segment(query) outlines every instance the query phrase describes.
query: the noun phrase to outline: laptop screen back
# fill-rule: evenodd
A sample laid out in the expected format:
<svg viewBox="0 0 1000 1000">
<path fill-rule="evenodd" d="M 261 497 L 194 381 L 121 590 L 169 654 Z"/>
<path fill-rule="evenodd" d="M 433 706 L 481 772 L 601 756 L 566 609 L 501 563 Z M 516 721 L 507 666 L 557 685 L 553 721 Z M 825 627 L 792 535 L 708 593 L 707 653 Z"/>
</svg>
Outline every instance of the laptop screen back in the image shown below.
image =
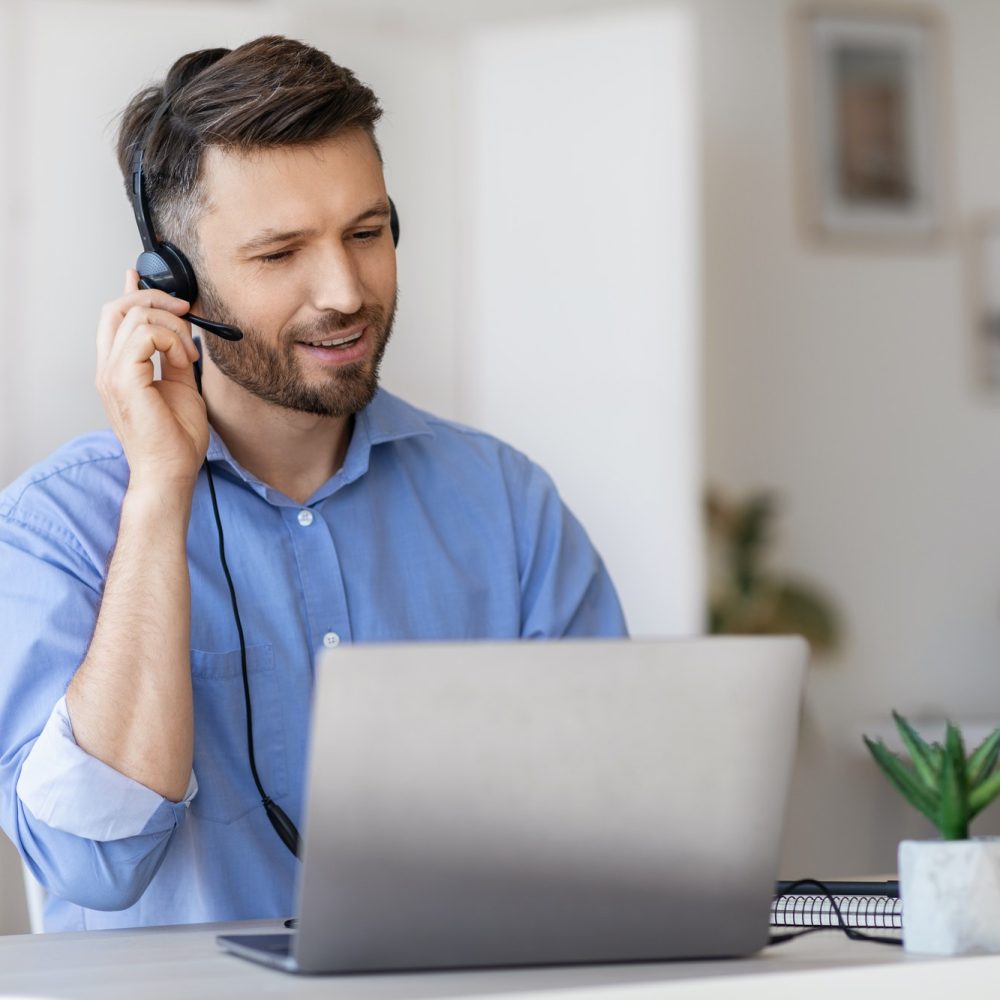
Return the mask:
<svg viewBox="0 0 1000 1000">
<path fill-rule="evenodd" d="M 641 960 L 745 954 L 764 946 L 795 744 L 807 646 L 798 638 L 723 638 L 663 641 L 605 640 L 339 646 L 323 653 L 318 663 L 295 958 L 303 971 L 352 971 Z"/>
</svg>

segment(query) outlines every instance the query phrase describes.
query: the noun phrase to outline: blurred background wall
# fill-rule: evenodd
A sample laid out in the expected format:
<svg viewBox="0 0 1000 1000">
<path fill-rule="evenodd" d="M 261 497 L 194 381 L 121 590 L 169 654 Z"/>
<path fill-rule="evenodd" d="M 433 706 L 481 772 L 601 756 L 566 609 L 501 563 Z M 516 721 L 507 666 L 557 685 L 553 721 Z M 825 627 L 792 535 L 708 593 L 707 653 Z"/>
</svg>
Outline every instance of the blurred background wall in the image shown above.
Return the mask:
<svg viewBox="0 0 1000 1000">
<path fill-rule="evenodd" d="M 734 490 L 773 487 L 785 501 L 779 558 L 825 586 L 839 605 L 846 627 L 842 652 L 812 668 L 786 853 L 788 874 L 895 871 L 895 844 L 903 834 L 927 836 L 929 831 L 875 772 L 859 738 L 894 707 L 916 718 L 1000 723 L 1000 533 L 992 523 L 1000 497 L 1000 396 L 986 391 L 977 369 L 977 314 L 970 293 L 969 237 L 980 216 L 1000 206 L 1000 126 L 990 108 L 1000 89 L 1000 5 L 983 0 L 883 4 L 880 10 L 935 12 L 943 41 L 942 154 L 947 211 L 944 235 L 929 247 L 833 249 L 806 239 L 796 214 L 798 191 L 795 104 L 803 83 L 791 55 L 791 0 L 697 0 L 701 45 L 704 241 L 705 458 L 707 479 Z M 978 820 L 979 833 L 997 832 L 995 808 Z"/>
<path fill-rule="evenodd" d="M 131 94 L 183 52 L 277 31 L 316 43 L 374 87 L 387 112 L 380 130 L 389 188 L 401 210 L 400 311 L 383 382 L 417 404 L 498 433 L 547 466 L 605 554 L 636 634 L 683 634 L 702 629 L 705 582 L 700 506 L 708 482 L 732 493 L 771 489 L 783 500 L 776 560 L 824 586 L 846 625 L 840 650 L 811 668 L 783 865 L 785 875 L 854 875 L 894 870 L 899 836 L 927 833 L 875 774 L 859 740 L 894 707 L 917 717 L 996 723 L 1000 677 L 1000 534 L 988 525 L 1000 488 L 1000 404 L 977 377 L 976 312 L 969 293 L 969 235 L 980 216 L 1000 207 L 1000 127 L 990 109 L 1000 86 L 1000 7 L 990 0 L 925 0 L 918 8 L 937 13 L 944 44 L 943 149 L 949 205 L 944 236 L 928 247 L 845 249 L 820 245 L 801 231 L 795 104 L 803 83 L 793 57 L 794 0 L 681 0 L 635 3 L 559 0 L 212 0 L 13 0 L 0 6 L 0 316 L 0 472 L 7 481 L 73 434 L 105 423 L 92 384 L 94 326 L 101 303 L 117 294 L 138 242 L 111 151 L 114 116 Z M 14 898 L 16 863 L 0 853 L 0 898 Z M 880 9 L 909 12 L 914 4 L 885 0 Z M 978 832 L 998 825 L 988 812 Z"/>
</svg>

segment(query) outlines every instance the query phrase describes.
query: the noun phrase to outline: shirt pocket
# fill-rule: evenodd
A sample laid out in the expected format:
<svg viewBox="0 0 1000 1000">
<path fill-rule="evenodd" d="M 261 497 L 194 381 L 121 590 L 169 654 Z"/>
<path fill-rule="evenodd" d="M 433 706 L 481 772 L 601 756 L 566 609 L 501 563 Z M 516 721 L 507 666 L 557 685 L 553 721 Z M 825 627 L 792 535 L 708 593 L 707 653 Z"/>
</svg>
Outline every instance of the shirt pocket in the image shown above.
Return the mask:
<svg viewBox="0 0 1000 1000">
<path fill-rule="evenodd" d="M 232 823 L 262 804 L 250 770 L 245 703 L 240 650 L 209 652 L 191 649 L 191 665 L 194 701 L 194 769 L 199 788 L 189 807 L 194 817 L 218 823 Z M 246 655 L 252 711 L 253 736 L 256 766 L 264 790 L 272 799 L 279 800 L 288 792 L 287 761 L 281 694 L 271 644 L 247 646 Z"/>
</svg>

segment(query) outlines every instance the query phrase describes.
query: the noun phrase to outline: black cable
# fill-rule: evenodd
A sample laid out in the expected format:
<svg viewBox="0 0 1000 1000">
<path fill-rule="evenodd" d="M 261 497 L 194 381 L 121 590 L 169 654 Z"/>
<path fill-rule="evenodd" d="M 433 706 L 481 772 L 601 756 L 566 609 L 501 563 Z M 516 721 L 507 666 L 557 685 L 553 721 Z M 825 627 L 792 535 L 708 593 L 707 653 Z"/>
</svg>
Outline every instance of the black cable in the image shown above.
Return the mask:
<svg viewBox="0 0 1000 1000">
<path fill-rule="evenodd" d="M 217 500 L 214 479 L 207 455 L 203 464 L 206 473 L 219 542 L 219 555 L 230 596 L 233 613 L 240 644 L 241 665 L 244 695 L 248 756 L 251 773 L 269 821 L 281 840 L 292 854 L 298 859 L 300 838 L 297 829 L 291 819 L 266 793 L 259 777 L 255 760 L 251 703 L 245 639 L 234 586 L 226 558 L 223 527 Z M 201 367 L 200 361 L 194 365 L 198 391 L 202 394 Z"/>
<path fill-rule="evenodd" d="M 771 945 L 785 943 L 796 938 L 819 931 L 840 929 L 850 940 L 861 940 L 893 946 L 902 946 L 902 939 L 867 934 L 847 924 L 834 895 L 825 884 L 815 879 L 807 878 L 784 884 L 781 891 L 776 894 L 775 899 L 794 893 L 798 889 L 805 886 L 813 886 L 819 889 L 821 894 L 827 898 L 837 919 L 839 927 L 828 925 L 811 927 L 792 933 L 772 935 L 769 941 Z"/>
</svg>

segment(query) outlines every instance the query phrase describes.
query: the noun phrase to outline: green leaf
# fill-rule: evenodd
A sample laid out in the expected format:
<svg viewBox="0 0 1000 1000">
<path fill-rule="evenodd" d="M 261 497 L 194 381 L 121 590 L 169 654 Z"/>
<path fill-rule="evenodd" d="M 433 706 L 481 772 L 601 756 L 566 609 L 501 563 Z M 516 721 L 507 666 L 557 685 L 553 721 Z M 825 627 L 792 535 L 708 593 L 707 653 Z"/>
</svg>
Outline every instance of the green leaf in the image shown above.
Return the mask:
<svg viewBox="0 0 1000 1000">
<path fill-rule="evenodd" d="M 746 553 L 750 561 L 755 561 L 759 551 L 767 546 L 769 539 L 769 530 L 777 508 L 776 498 L 768 493 L 761 493 L 750 497 L 744 501 L 738 512 L 736 523 L 735 540 L 736 547 Z"/>
<path fill-rule="evenodd" d="M 926 786 L 932 791 L 937 789 L 939 769 L 933 758 L 930 747 L 902 715 L 893 710 L 892 715 L 902 740 L 912 759 L 915 770 Z"/>
<path fill-rule="evenodd" d="M 876 742 L 865 736 L 864 741 L 881 770 L 908 801 L 936 825 L 938 824 L 938 803 L 937 796 L 930 793 L 919 778 L 894 754 L 880 741 Z"/>
<path fill-rule="evenodd" d="M 969 793 L 969 799 L 970 819 L 978 814 L 1000 794 L 1000 771 L 996 771 Z"/>
<path fill-rule="evenodd" d="M 940 771 L 939 784 L 940 795 L 937 825 L 945 840 L 967 839 L 970 813 L 966 775 L 966 757 L 960 731 L 950 721 L 947 725 L 944 757 Z"/>
<path fill-rule="evenodd" d="M 979 784 L 991 774 L 1000 756 L 1000 727 L 981 742 L 967 762 L 967 771 L 970 788 L 974 787 Z"/>
<path fill-rule="evenodd" d="M 786 579 L 777 583 L 772 613 L 771 631 L 775 633 L 801 633 L 809 642 L 815 652 L 830 652 L 836 648 L 839 638 L 839 623 L 826 597 L 817 590 L 792 579 Z"/>
</svg>

